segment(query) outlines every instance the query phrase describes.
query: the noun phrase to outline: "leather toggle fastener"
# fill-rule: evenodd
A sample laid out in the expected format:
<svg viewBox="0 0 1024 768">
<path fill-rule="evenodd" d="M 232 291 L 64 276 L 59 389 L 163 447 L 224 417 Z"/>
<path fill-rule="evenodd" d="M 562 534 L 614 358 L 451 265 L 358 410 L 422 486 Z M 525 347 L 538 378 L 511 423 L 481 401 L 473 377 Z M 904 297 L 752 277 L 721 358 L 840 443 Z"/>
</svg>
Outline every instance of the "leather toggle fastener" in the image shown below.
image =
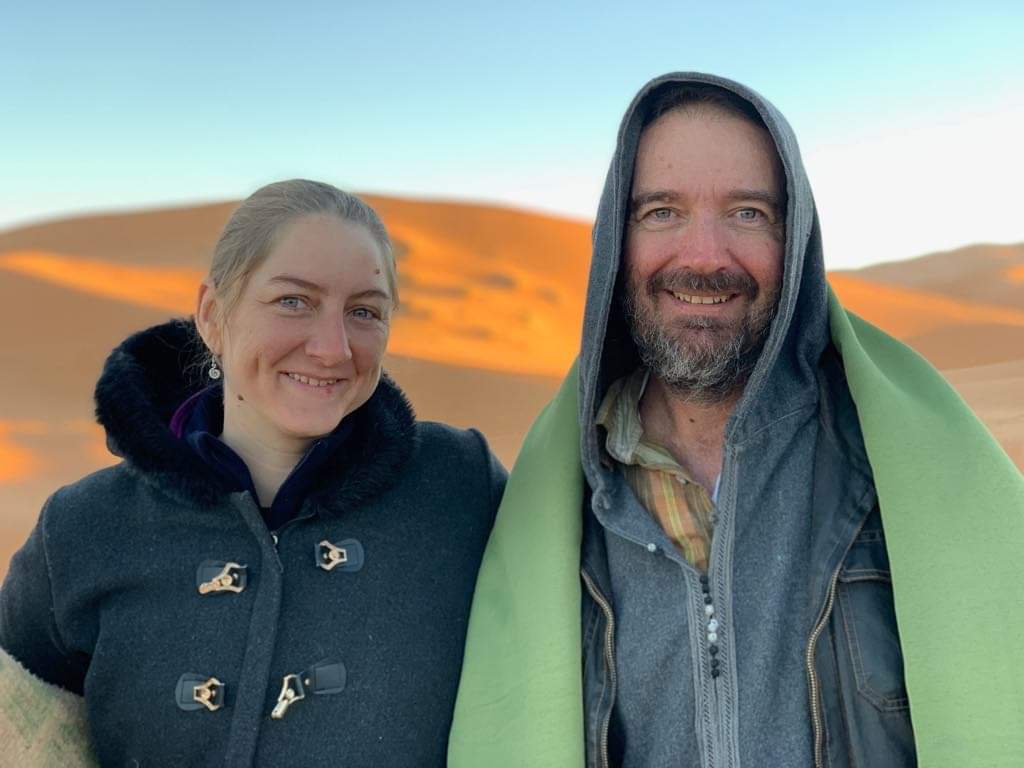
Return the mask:
<svg viewBox="0 0 1024 768">
<path fill-rule="evenodd" d="M 215 677 L 194 673 L 184 673 L 179 680 L 176 687 L 175 697 L 177 705 L 180 709 L 187 711 L 193 711 L 205 708 L 211 712 L 221 709 L 225 703 L 225 685 Z"/>
<path fill-rule="evenodd" d="M 246 566 L 235 562 L 205 561 L 197 567 L 196 577 L 198 592 L 203 595 L 224 592 L 241 593 L 247 584 Z"/>
<path fill-rule="evenodd" d="M 307 694 L 319 695 L 339 693 L 344 689 L 347 677 L 345 666 L 340 662 L 328 659 L 317 663 L 299 674 L 288 674 L 283 677 L 281 690 L 271 714 L 271 719 L 281 720 L 292 705 L 306 698 Z"/>
<path fill-rule="evenodd" d="M 326 571 L 356 572 L 362 568 L 365 560 L 364 551 L 360 542 L 355 539 L 346 539 L 336 543 L 331 542 L 325 539 L 317 544 L 315 550 L 315 558 L 318 567 Z"/>
</svg>

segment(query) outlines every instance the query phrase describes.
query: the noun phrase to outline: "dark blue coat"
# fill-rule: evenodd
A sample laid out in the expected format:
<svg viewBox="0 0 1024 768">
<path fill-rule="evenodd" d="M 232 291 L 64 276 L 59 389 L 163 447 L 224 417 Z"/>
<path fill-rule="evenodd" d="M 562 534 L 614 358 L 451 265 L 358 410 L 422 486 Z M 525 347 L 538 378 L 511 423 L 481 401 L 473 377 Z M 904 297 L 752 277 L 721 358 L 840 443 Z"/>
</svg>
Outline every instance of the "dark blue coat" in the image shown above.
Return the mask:
<svg viewBox="0 0 1024 768">
<path fill-rule="evenodd" d="M 85 695 L 97 755 L 104 765 L 443 766 L 473 586 L 505 477 L 479 433 L 416 421 L 403 393 L 385 377 L 370 401 L 352 415 L 354 432 L 321 471 L 298 516 L 272 536 L 249 492 L 228 492 L 217 474 L 166 428 L 172 411 L 190 392 L 182 374 L 192 336 L 191 325 L 177 321 L 133 336 L 111 354 L 97 388 L 97 414 L 112 447 L 126 460 L 56 492 L 46 504 L 28 541 L 14 557 L 0 596 L 0 644 L 39 677 Z M 270 718 L 287 676 L 305 692 L 277 719 Z M 227 570 L 233 589 L 200 590 L 226 562 L 245 566 Z M 344 547 L 348 562 L 329 570 L 327 541 Z M 209 678 L 214 678 L 212 710 L 195 697 Z M 332 665 L 318 684 L 308 670 L 322 661 Z"/>
</svg>

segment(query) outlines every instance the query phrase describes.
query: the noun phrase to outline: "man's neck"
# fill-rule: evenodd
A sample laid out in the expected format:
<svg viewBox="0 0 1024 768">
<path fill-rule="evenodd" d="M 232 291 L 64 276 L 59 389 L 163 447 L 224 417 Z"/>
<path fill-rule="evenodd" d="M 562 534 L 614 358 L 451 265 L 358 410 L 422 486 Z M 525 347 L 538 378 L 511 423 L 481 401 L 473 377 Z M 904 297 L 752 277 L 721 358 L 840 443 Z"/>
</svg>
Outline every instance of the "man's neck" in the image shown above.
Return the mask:
<svg viewBox="0 0 1024 768">
<path fill-rule="evenodd" d="M 646 439 L 667 449 L 692 478 L 711 494 L 721 470 L 725 427 L 741 392 L 713 404 L 689 402 L 675 394 L 652 373 L 639 405 L 639 411 Z"/>
</svg>

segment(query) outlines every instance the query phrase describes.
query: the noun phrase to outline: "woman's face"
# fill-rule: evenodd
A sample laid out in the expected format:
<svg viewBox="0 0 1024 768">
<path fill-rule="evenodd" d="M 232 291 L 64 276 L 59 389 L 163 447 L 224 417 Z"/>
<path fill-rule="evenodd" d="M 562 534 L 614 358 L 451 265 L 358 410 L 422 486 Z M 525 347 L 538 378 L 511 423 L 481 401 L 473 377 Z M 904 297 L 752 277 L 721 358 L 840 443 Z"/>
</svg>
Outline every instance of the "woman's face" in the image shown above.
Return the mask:
<svg viewBox="0 0 1024 768">
<path fill-rule="evenodd" d="M 211 289 L 200 295 L 200 327 L 210 348 L 219 356 L 224 375 L 225 429 L 240 429 L 250 438 L 275 442 L 281 439 L 305 441 L 330 433 L 344 417 L 366 403 L 378 385 L 393 306 L 382 252 L 366 228 L 326 214 L 300 216 L 285 226 L 264 263 L 251 274 L 236 304 L 222 325 L 213 321 Z"/>
</svg>

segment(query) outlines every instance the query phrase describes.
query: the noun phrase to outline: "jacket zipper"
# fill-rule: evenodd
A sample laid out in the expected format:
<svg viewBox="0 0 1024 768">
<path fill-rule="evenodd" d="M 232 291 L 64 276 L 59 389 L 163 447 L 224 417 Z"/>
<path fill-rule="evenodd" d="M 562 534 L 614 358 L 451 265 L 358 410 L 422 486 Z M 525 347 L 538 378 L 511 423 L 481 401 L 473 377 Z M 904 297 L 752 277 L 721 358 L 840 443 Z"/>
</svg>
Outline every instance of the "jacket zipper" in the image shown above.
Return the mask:
<svg viewBox="0 0 1024 768">
<path fill-rule="evenodd" d="M 827 598 L 823 613 L 819 621 L 812 631 L 807 647 L 805 659 L 810 691 L 812 723 L 814 740 L 814 768 L 823 768 L 823 726 L 820 711 L 820 687 L 818 677 L 814 665 L 814 655 L 817 641 L 830 617 L 833 609 L 838 578 L 842 565 L 842 560 L 832 575 Z"/>
<path fill-rule="evenodd" d="M 814 768 L 824 768 L 824 743 L 823 724 L 821 714 L 820 687 L 818 678 L 814 665 L 814 656 L 817 642 L 831 616 L 834 606 L 838 580 L 843 565 L 851 547 L 863 528 L 867 518 L 865 514 L 857 526 L 843 555 L 831 576 L 825 605 L 821 617 L 810 635 L 805 656 L 806 669 L 808 676 L 814 745 Z"/>
<path fill-rule="evenodd" d="M 599 591 L 586 571 L 581 570 L 581 575 L 591 597 L 599 605 L 606 619 L 604 655 L 611 693 L 611 703 L 607 710 L 601 727 L 600 746 L 600 752 L 601 768 L 609 768 L 608 743 L 608 736 L 610 725 L 610 720 L 615 700 L 617 685 L 617 676 L 614 661 L 614 634 L 615 622 L 610 603 Z"/>
</svg>

